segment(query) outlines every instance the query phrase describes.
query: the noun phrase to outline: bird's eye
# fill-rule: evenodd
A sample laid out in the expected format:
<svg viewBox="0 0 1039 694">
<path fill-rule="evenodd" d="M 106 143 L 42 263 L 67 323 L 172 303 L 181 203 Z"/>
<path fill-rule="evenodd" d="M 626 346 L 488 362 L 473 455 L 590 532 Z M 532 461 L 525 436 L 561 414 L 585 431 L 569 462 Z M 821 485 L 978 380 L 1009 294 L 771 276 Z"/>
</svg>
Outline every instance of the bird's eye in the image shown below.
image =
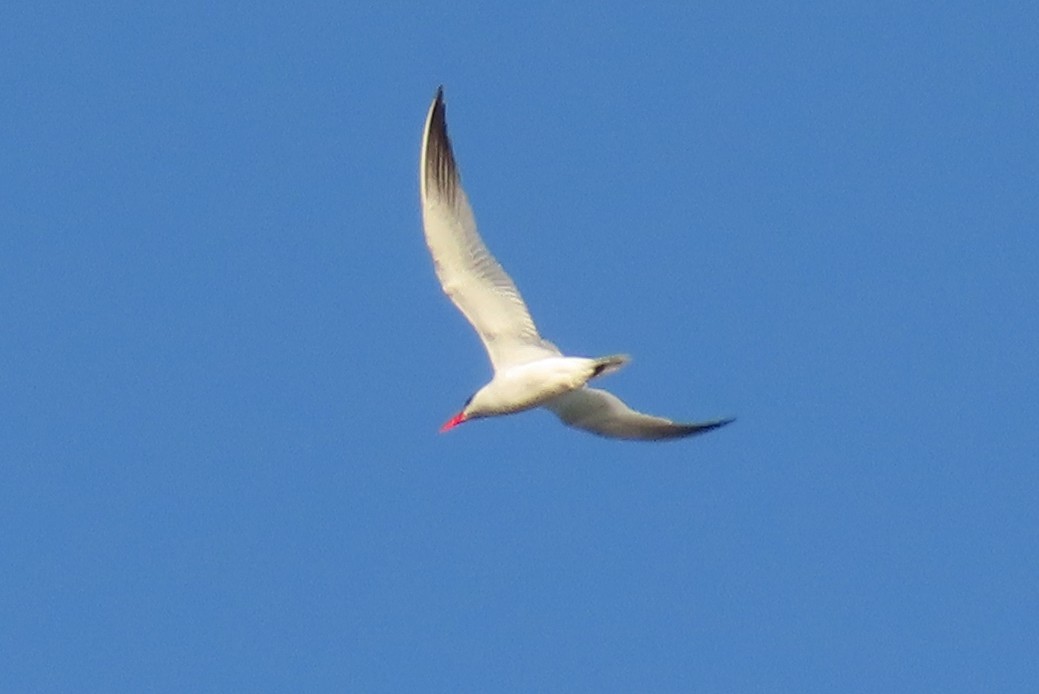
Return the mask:
<svg viewBox="0 0 1039 694">
<path fill-rule="evenodd" d="M 471 403 L 475 395 L 475 392 L 474 394 L 469 396 L 465 402 L 464 404 L 463 409 L 468 407 Z"/>
</svg>

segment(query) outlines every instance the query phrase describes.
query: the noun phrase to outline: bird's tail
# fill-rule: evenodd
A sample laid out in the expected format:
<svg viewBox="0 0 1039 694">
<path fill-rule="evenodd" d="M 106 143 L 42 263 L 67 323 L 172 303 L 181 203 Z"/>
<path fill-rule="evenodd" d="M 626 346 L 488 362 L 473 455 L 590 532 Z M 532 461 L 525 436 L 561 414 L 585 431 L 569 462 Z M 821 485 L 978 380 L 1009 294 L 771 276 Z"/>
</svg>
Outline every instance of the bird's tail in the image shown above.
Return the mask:
<svg viewBox="0 0 1039 694">
<path fill-rule="evenodd" d="M 589 379 L 608 374 L 618 370 L 630 361 L 630 356 L 621 354 L 602 357 L 594 360 L 593 371 Z"/>
</svg>

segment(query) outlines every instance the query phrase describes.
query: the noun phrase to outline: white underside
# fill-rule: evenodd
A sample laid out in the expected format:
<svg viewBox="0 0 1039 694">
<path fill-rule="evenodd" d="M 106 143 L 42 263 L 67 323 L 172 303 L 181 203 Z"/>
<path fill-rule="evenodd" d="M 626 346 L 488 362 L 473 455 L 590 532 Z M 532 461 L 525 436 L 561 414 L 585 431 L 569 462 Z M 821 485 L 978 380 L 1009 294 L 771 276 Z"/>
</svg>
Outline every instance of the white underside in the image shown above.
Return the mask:
<svg viewBox="0 0 1039 694">
<path fill-rule="evenodd" d="M 580 388 L 593 376 L 598 360 L 579 357 L 551 357 L 499 370 L 491 381 L 474 395 L 470 408 L 474 416 L 488 416 L 515 413 L 540 406 L 567 392 Z"/>
</svg>

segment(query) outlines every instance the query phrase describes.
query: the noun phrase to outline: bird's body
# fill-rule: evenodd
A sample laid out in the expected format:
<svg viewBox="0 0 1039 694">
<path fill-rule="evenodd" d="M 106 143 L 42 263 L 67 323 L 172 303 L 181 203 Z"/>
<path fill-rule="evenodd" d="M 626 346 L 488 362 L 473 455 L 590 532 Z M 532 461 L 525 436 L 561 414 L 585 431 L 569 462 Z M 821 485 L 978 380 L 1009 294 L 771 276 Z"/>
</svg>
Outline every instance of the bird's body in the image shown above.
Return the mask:
<svg viewBox="0 0 1039 694">
<path fill-rule="evenodd" d="M 559 356 L 548 357 L 498 370 L 490 382 L 474 394 L 470 405 L 482 416 L 510 414 L 544 405 L 561 395 L 585 385 L 590 379 L 620 368 L 628 359 L 623 354 L 599 359 Z"/>
<path fill-rule="evenodd" d="M 447 132 L 442 88 L 432 103 L 425 123 L 420 160 L 420 188 L 425 236 L 441 286 L 478 333 L 496 370 L 493 379 L 469 398 L 463 409 L 443 426 L 442 432 L 470 419 L 514 413 L 541 406 L 554 411 L 565 424 L 607 437 L 649 440 L 683 437 L 721 427 L 732 419 L 684 425 L 636 412 L 608 392 L 585 387 L 589 380 L 620 368 L 629 358 L 622 355 L 594 358 L 564 356 L 554 345 L 541 337 L 515 284 L 485 246 L 477 230 L 475 219 L 465 194 Z"/>
</svg>

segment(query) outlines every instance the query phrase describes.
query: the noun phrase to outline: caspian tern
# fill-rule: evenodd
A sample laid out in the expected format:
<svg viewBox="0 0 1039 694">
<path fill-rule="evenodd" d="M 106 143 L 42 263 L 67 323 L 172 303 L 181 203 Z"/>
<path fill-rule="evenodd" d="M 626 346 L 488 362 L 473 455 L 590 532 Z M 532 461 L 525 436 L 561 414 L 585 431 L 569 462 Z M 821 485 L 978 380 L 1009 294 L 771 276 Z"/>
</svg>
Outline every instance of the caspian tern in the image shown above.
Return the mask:
<svg viewBox="0 0 1039 694">
<path fill-rule="evenodd" d="M 732 418 L 696 423 L 682 423 L 634 411 L 610 392 L 585 386 L 591 379 L 617 370 L 629 360 L 624 354 L 598 358 L 568 357 L 540 335 L 515 284 L 480 239 L 472 210 L 463 189 L 447 130 L 442 86 L 433 100 L 426 119 L 420 155 L 420 189 L 425 236 L 441 287 L 473 326 L 485 346 L 494 370 L 493 379 L 465 401 L 464 408 L 442 426 L 441 433 L 472 419 L 514 413 L 542 406 L 552 411 L 567 425 L 605 437 L 647 440 L 675 439 L 703 433 L 728 424 Z"/>
</svg>

